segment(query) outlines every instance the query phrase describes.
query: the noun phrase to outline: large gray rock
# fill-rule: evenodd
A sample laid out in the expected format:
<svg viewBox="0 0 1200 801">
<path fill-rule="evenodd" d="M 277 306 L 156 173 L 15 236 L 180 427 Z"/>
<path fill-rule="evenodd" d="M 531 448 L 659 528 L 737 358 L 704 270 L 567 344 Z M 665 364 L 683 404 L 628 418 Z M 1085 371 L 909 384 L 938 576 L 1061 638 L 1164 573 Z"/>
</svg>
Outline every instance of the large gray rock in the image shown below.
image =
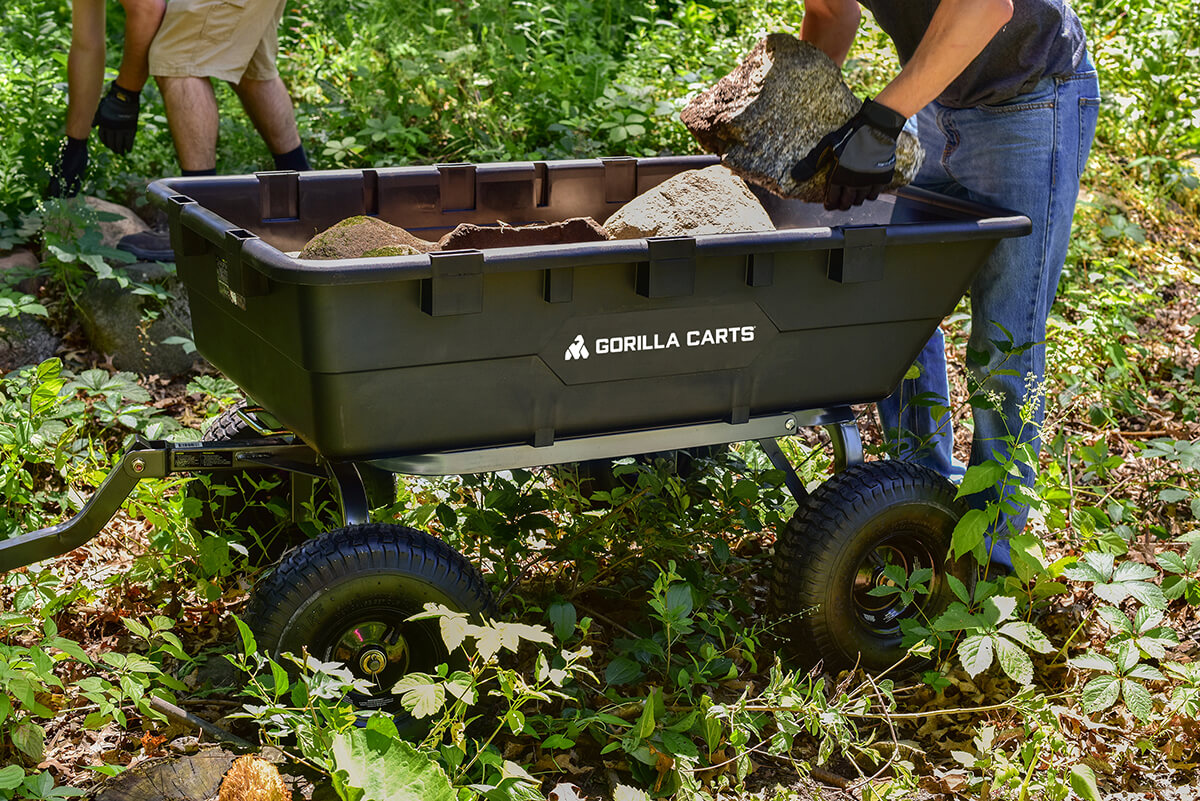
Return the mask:
<svg viewBox="0 0 1200 801">
<path fill-rule="evenodd" d="M 705 149 L 722 156 L 723 163 L 747 180 L 779 195 L 814 202 L 822 202 L 828 168 L 801 184 L 792 179 L 791 170 L 825 135 L 847 122 L 861 107 L 861 102 L 843 81 L 839 67 L 817 47 L 788 34 L 772 34 L 759 41 L 738 67 L 695 98 L 681 113 L 681 119 Z M 896 175 L 889 189 L 905 185 L 915 177 L 924 156 L 916 137 L 906 131 L 901 134 L 897 149 Z"/>
<path fill-rule="evenodd" d="M 191 338 L 191 321 L 184 287 L 172 272 L 155 263 L 135 263 L 124 268 L 126 274 L 138 282 L 161 286 L 170 297 L 164 304 L 143 294 L 135 294 L 130 287 L 123 288 L 114 280 L 91 279 L 77 299 L 82 326 L 94 350 L 112 356 L 113 367 L 145 375 L 177 376 L 190 370 L 199 358 L 196 353 L 187 353 L 179 344 L 164 344 L 169 337 Z M 158 312 L 151 320 L 149 312 Z"/>
<path fill-rule="evenodd" d="M 25 366 L 38 364 L 55 355 L 61 343 L 61 339 L 53 334 L 42 319 L 29 314 L 22 314 L 15 317 L 0 318 L 0 372 L 5 372 Z"/>
<path fill-rule="evenodd" d="M 674 176 L 624 205 L 607 220 L 604 227 L 614 239 L 630 239 L 655 236 L 695 236 L 711 234 L 774 230 L 774 225 L 761 204 L 742 180 L 722 165 L 714 165 L 704 169 L 687 171 Z"/>
</svg>

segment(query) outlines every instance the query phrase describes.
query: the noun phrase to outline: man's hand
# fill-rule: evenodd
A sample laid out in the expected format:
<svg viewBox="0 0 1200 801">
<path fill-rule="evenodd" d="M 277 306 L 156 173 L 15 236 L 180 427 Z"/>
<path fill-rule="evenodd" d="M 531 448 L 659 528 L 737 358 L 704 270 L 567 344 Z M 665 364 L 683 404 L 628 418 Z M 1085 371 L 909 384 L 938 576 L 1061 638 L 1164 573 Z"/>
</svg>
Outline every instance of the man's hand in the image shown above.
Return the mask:
<svg viewBox="0 0 1200 801">
<path fill-rule="evenodd" d="M 132 149 L 136 132 L 140 105 L 140 92 L 126 90 L 113 81 L 100 103 L 93 122 L 98 128 L 99 137 L 102 143 L 117 154 L 127 154 Z"/>
<path fill-rule="evenodd" d="M 832 164 L 826 184 L 824 203 L 826 209 L 846 210 L 867 200 L 874 200 L 894 177 L 897 140 L 906 120 L 901 114 L 868 98 L 859 110 L 847 123 L 824 137 L 792 170 L 792 177 L 799 182 L 807 181 Z"/>
<path fill-rule="evenodd" d="M 80 190 L 88 164 L 87 141 L 68 138 L 63 142 L 58 160 L 52 168 L 51 177 L 46 193 L 46 197 L 55 198 L 75 197 Z"/>
</svg>

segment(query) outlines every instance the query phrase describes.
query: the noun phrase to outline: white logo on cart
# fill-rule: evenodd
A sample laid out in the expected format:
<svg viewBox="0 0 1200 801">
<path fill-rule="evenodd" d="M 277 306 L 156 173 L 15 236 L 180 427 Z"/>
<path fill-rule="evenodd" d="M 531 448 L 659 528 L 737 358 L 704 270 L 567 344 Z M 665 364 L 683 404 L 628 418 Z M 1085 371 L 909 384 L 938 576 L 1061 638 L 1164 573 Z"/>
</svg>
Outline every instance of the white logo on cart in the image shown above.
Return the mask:
<svg viewBox="0 0 1200 801">
<path fill-rule="evenodd" d="M 564 356 L 565 360 L 581 360 L 588 359 L 590 355 L 585 343 L 584 336 L 580 333 L 567 349 Z"/>
</svg>

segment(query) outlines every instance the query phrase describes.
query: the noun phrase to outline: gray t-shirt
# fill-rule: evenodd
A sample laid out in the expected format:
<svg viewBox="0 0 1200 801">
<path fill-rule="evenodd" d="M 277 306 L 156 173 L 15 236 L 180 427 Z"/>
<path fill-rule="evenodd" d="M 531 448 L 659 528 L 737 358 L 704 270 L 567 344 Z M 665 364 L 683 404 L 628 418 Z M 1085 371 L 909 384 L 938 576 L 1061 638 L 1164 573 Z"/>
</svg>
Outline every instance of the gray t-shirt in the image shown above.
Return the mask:
<svg viewBox="0 0 1200 801">
<path fill-rule="evenodd" d="M 1074 72 L 1084 55 L 1086 42 L 1080 21 L 1064 0 L 1013 0 L 1013 17 L 937 99 L 945 106 L 964 108 L 986 103 L 1001 103 L 1030 90 L 1044 77 L 1064 77 Z M 871 10 L 882 29 L 893 39 L 902 65 L 912 57 L 940 0 L 859 0 L 860 4 Z"/>
</svg>

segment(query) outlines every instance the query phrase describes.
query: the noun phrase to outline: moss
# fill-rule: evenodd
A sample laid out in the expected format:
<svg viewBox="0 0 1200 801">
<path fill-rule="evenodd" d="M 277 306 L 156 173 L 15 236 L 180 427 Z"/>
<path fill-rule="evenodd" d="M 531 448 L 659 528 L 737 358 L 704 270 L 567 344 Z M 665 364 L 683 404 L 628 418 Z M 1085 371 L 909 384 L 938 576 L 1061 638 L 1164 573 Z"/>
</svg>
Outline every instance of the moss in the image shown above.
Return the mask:
<svg viewBox="0 0 1200 801">
<path fill-rule="evenodd" d="M 399 256 L 414 255 L 419 253 L 418 249 L 406 246 L 386 246 L 367 251 L 363 253 L 363 257 L 376 257 Z"/>
</svg>

